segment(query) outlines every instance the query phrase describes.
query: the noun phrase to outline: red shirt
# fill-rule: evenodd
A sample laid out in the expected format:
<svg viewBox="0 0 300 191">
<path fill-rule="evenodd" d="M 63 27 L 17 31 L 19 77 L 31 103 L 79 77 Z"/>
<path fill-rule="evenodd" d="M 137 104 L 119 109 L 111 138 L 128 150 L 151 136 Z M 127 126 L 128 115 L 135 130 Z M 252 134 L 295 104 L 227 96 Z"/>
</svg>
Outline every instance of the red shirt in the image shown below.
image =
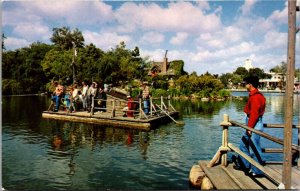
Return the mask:
<svg viewBox="0 0 300 191">
<path fill-rule="evenodd" d="M 128 104 L 127 102 L 128 110 L 133 110 L 134 108 L 134 103 L 132 98 L 130 98 L 132 97 L 128 98 Z M 127 117 L 133 117 L 133 111 L 127 111 Z"/>
<path fill-rule="evenodd" d="M 265 97 L 257 90 L 259 89 L 254 89 L 256 90 L 252 90 L 249 94 L 249 98 L 247 103 L 244 108 L 244 112 L 248 115 L 249 118 L 247 126 L 254 128 L 257 122 L 259 117 L 262 117 L 265 111 L 266 102 Z"/>
</svg>

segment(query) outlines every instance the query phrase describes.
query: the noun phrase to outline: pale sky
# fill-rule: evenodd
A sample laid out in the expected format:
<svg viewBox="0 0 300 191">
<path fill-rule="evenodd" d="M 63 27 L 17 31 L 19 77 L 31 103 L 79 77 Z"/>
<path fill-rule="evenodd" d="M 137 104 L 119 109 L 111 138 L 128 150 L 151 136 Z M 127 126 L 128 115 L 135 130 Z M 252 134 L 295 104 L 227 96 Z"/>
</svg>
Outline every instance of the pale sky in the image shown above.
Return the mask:
<svg viewBox="0 0 300 191">
<path fill-rule="evenodd" d="M 155 61 L 162 61 L 166 50 L 168 50 L 168 60 L 183 60 L 185 64 L 184 70 L 190 73 L 194 71 L 199 75 L 208 72 L 215 74 L 220 74 L 234 71 L 238 66 L 244 66 L 245 59 L 251 59 L 253 66 L 261 68 L 267 72 L 271 68 L 287 60 L 287 1 L 280 0 L 214 1 L 110 1 L 55 0 L 35 0 L 31 1 L 2 1 L 2 32 L 6 35 L 5 44 L 7 51 L 25 47 L 36 41 L 51 44 L 50 39 L 53 33 L 52 29 L 65 26 L 73 30 L 77 28 L 82 32 L 86 45 L 92 43 L 105 51 L 115 47 L 123 40 L 129 49 L 139 46 L 142 58 L 147 57 Z M 296 68 L 300 68 L 299 60 L 300 52 L 299 46 L 300 42 L 300 31 L 296 36 Z M 297 17 L 297 26 L 300 26 L 299 11 Z"/>
</svg>

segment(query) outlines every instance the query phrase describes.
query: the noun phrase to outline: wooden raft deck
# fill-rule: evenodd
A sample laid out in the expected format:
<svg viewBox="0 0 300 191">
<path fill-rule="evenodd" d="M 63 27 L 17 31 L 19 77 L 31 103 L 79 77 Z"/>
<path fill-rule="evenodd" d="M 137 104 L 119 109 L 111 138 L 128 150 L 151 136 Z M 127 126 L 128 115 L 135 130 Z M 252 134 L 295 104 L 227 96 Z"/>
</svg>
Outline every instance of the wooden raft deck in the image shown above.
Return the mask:
<svg viewBox="0 0 300 191">
<path fill-rule="evenodd" d="M 42 113 L 42 117 L 45 118 L 59 120 L 85 123 L 103 125 L 110 125 L 118 127 L 127 128 L 132 128 L 137 129 L 148 130 L 152 128 L 154 128 L 164 123 L 170 122 L 172 120 L 166 115 L 162 114 L 158 115 L 148 116 L 148 120 L 147 118 L 140 119 L 137 117 L 133 118 L 129 117 L 125 117 L 119 116 L 111 117 L 111 113 L 107 112 L 102 112 L 104 113 L 97 112 L 93 115 L 85 111 L 80 111 L 73 113 L 68 113 L 65 111 L 51 112 L 53 111 L 45 111 Z M 174 111 L 169 113 L 169 115 L 173 117 L 177 117 L 179 113 L 180 112 Z"/>
<path fill-rule="evenodd" d="M 273 189 L 277 189 L 281 182 L 282 176 L 282 164 L 269 164 L 263 167 L 269 170 L 273 174 L 272 178 L 276 180 L 271 180 L 266 177 L 259 177 L 259 178 L 247 176 L 245 174 L 243 171 L 235 170 L 233 167 L 233 163 L 230 163 L 225 167 L 221 165 L 217 165 L 209 168 L 207 165 L 210 161 L 199 161 L 199 165 L 206 175 L 210 180 L 216 189 Z M 292 167 L 292 189 L 300 189 L 300 169 L 296 167 Z"/>
</svg>

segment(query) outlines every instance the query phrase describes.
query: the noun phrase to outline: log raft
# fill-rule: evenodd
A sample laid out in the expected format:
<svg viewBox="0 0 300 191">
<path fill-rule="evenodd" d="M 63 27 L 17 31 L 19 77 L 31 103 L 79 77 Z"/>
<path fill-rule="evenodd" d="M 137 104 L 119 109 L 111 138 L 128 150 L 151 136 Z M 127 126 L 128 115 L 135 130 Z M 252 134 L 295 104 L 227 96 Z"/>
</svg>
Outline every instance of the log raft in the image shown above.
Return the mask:
<svg viewBox="0 0 300 191">
<path fill-rule="evenodd" d="M 131 110 L 127 108 L 128 101 L 121 98 L 119 98 L 109 95 L 107 100 L 97 99 L 92 98 L 92 105 L 91 112 L 83 111 L 79 110 L 75 112 L 68 112 L 68 108 L 64 107 L 57 112 L 53 112 L 55 103 L 53 101 L 46 112 L 45 110 L 42 114 L 43 118 L 59 120 L 74 122 L 78 122 L 85 123 L 118 127 L 125 128 L 129 128 L 147 130 L 158 127 L 161 124 L 167 123 L 173 121 L 179 123 L 173 118 L 177 118 L 179 116 L 179 112 L 174 109 L 170 102 L 170 97 L 168 97 L 168 103 L 166 104 L 164 103 L 163 96 L 154 103 L 152 98 L 150 98 L 150 103 L 149 114 L 145 114 L 142 107 L 142 100 L 140 99 L 137 101 L 130 101 L 140 107 Z M 101 108 L 97 107 L 95 103 L 100 102 L 106 102 L 106 108 Z M 132 113 L 131 117 L 126 117 L 127 111 Z"/>
<path fill-rule="evenodd" d="M 145 130 L 149 130 L 153 128 L 157 127 L 161 124 L 169 122 L 171 122 L 171 120 L 167 115 L 163 115 L 150 117 L 147 119 L 143 119 L 127 117 L 119 116 L 111 117 L 110 113 L 102 112 L 104 113 L 96 113 L 93 115 L 91 115 L 85 111 L 81 111 L 73 113 L 68 113 L 64 111 L 53 112 L 51 111 L 45 111 L 41 114 L 43 118 L 58 120 L 74 122 L 78 122 L 92 124 L 102 125 L 106 125 L 123 128 L 128 128 Z M 174 117 L 178 117 L 179 112 L 178 111 L 174 111 L 169 113 L 169 115 Z"/>
</svg>

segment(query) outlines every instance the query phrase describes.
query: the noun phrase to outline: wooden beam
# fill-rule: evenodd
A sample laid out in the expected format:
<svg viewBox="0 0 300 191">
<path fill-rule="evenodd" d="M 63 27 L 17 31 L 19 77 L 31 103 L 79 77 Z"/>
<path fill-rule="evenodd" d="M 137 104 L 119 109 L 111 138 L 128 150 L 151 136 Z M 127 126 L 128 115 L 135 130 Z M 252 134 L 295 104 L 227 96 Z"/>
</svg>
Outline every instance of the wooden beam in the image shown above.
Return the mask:
<svg viewBox="0 0 300 191">
<path fill-rule="evenodd" d="M 284 128 L 284 124 L 263 124 L 265 128 Z M 300 125 L 292 125 L 292 128 L 296 128 L 300 129 Z"/>
<path fill-rule="evenodd" d="M 260 170 L 273 182 L 277 185 L 281 184 L 280 183 L 281 177 L 276 176 L 275 174 L 267 169 L 266 169 L 260 164 L 253 159 L 249 156 L 243 152 L 238 148 L 237 147 L 230 143 L 228 143 L 228 147 L 240 155 L 240 156 L 244 158 L 250 163 L 256 167 Z"/>
<path fill-rule="evenodd" d="M 294 1 L 288 1 L 288 39 L 287 62 L 286 84 L 285 103 L 285 115 L 284 122 L 285 120 L 284 135 L 284 148 L 283 169 L 282 178 L 285 189 L 291 189 L 291 176 L 292 154 L 292 140 L 293 106 L 293 92 L 294 88 L 295 60 L 295 55 L 296 21 L 296 5 L 297 1 L 293 0 Z"/>
<path fill-rule="evenodd" d="M 262 148 L 262 152 L 269 153 L 283 153 L 283 148 Z M 293 154 L 297 152 L 298 151 L 292 150 L 292 152 Z"/>
<path fill-rule="evenodd" d="M 239 126 L 245 129 L 255 133 L 261 136 L 277 143 L 283 145 L 284 143 L 284 141 L 283 140 L 272 136 L 268 134 L 255 129 L 249 127 L 241 123 L 234 121 L 230 121 L 233 126 Z M 300 151 L 300 146 L 292 144 L 292 149 L 299 151 Z"/>
</svg>

